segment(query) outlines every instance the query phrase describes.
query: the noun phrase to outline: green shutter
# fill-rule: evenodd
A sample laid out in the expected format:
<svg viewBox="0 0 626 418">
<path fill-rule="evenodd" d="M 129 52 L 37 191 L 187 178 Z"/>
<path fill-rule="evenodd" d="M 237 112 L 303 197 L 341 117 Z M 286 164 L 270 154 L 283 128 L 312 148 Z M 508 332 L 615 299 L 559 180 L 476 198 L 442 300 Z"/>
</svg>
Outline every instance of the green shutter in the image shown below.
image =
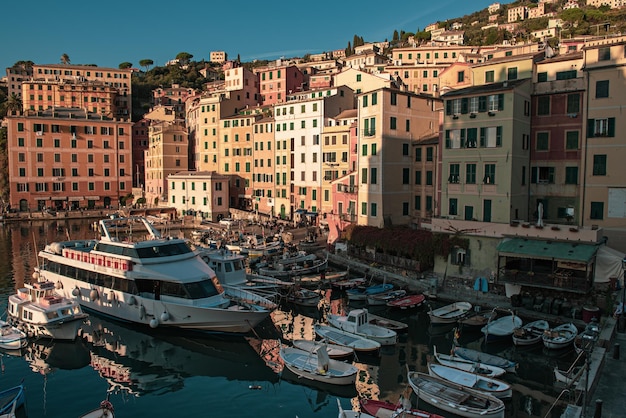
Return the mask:
<svg viewBox="0 0 626 418">
<path fill-rule="evenodd" d="M 466 143 L 465 139 L 466 129 L 461 129 L 460 136 L 460 148 L 465 148 Z"/>
<path fill-rule="evenodd" d="M 502 126 L 498 126 L 496 132 L 496 146 L 502 146 Z"/>
<path fill-rule="evenodd" d="M 451 115 L 452 113 L 452 100 L 447 100 L 446 103 L 446 115 Z"/>
<path fill-rule="evenodd" d="M 485 147 L 486 133 L 486 128 L 482 127 L 480 129 L 480 147 Z"/>
<path fill-rule="evenodd" d="M 531 170 L 531 183 L 536 184 L 537 182 L 537 171 L 538 171 L 537 167 L 532 167 Z"/>
<path fill-rule="evenodd" d="M 468 108 L 469 102 L 468 104 L 469 99 L 467 98 L 462 98 L 461 103 L 461 113 L 463 114 L 467 114 L 468 112 Z"/>
<path fill-rule="evenodd" d="M 613 116 L 612 118 L 608 118 L 608 127 L 607 136 L 610 137 L 615 137 L 615 119 Z"/>
<path fill-rule="evenodd" d="M 594 137 L 595 125 L 595 119 L 588 119 L 587 128 L 587 138 L 591 138 Z"/>
<path fill-rule="evenodd" d="M 504 94 L 499 94 L 498 97 L 498 110 L 501 111 L 503 110 L 504 106 Z"/>
<path fill-rule="evenodd" d="M 450 147 L 450 132 L 451 131 L 447 130 L 445 132 L 445 146 L 448 150 Z"/>
<path fill-rule="evenodd" d="M 486 112 L 487 110 L 487 101 L 486 96 L 479 96 L 479 112 Z"/>
</svg>

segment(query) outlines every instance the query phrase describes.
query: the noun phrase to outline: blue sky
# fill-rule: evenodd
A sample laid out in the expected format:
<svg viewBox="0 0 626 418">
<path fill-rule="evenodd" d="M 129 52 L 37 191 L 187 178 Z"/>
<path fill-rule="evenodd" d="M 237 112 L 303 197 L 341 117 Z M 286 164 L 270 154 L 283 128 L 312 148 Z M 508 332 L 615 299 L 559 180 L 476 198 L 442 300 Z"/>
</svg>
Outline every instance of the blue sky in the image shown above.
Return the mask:
<svg viewBox="0 0 626 418">
<path fill-rule="evenodd" d="M 484 8 L 496 0 L 417 0 L 400 4 L 369 0 L 354 1 L 336 0 L 318 0 L 314 2 L 240 1 L 188 0 L 180 3 L 161 0 L 109 0 L 102 2 L 69 0 L 57 2 L 46 0 L 30 0 L 24 2 L 10 1 L 2 6 L 3 19 L 0 28 L 0 74 L 5 74 L 4 69 L 21 60 L 30 60 L 39 64 L 59 64 L 61 55 L 67 53 L 72 64 L 95 64 L 101 67 L 117 67 L 120 63 L 128 61 L 138 68 L 141 59 L 152 59 L 156 65 L 163 65 L 182 51 L 192 54 L 196 61 L 209 58 L 210 50 L 223 50 L 234 60 L 239 53 L 242 61 L 300 56 L 345 48 L 356 34 L 368 42 L 391 40 L 394 30 L 412 32 L 434 22 L 462 16 Z"/>
</svg>

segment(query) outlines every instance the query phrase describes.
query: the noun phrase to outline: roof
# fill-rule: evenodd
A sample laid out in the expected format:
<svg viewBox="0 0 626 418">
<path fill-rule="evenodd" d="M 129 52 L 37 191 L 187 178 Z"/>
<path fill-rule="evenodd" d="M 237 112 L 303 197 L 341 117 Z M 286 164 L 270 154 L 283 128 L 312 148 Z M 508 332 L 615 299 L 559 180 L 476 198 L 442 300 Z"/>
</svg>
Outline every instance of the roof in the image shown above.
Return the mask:
<svg viewBox="0 0 626 418">
<path fill-rule="evenodd" d="M 528 256 L 526 258 L 549 259 L 584 262 L 589 263 L 596 255 L 598 248 L 597 244 L 585 244 L 578 242 L 546 241 L 521 238 L 514 238 L 503 241 L 498 245 L 497 250 L 501 255 L 522 256 Z"/>
</svg>

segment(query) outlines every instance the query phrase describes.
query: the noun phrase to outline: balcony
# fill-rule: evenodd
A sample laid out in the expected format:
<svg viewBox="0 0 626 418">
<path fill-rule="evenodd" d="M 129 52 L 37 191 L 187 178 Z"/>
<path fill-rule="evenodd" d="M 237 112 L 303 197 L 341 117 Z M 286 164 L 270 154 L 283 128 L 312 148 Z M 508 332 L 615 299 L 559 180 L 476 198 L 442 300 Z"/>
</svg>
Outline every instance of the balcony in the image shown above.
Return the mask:
<svg viewBox="0 0 626 418">
<path fill-rule="evenodd" d="M 367 130 L 363 130 L 363 136 L 368 137 L 375 136 L 375 129 L 371 129 Z"/>
<path fill-rule="evenodd" d="M 591 281 L 585 277 L 585 272 L 581 271 L 564 269 L 558 269 L 552 272 L 530 271 L 524 271 L 513 269 L 500 268 L 498 279 L 498 283 L 503 284 L 511 284 L 529 287 L 533 287 L 582 294 L 588 293 L 591 289 Z"/>
</svg>

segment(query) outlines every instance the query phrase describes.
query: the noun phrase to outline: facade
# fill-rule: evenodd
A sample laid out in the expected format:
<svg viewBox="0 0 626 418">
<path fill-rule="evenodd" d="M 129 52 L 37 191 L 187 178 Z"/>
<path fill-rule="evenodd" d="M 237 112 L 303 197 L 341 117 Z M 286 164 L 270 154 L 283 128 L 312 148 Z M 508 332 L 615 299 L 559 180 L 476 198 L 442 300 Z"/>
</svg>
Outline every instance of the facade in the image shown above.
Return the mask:
<svg viewBox="0 0 626 418">
<path fill-rule="evenodd" d="M 626 0 L 587 0 L 587 6 L 589 6 L 600 7 L 604 5 L 608 6 L 612 9 L 620 8 L 626 5 Z"/>
<path fill-rule="evenodd" d="M 143 118 L 132 125 L 132 159 L 133 187 L 140 188 L 143 192 L 145 185 L 145 152 L 148 148 L 149 138 L 148 132 L 149 130 L 150 120 Z"/>
<path fill-rule="evenodd" d="M 435 202 L 440 201 L 439 185 L 440 181 L 439 166 L 440 162 L 439 153 L 440 149 L 439 147 L 440 139 L 439 134 L 414 142 L 413 147 L 414 158 L 413 161 L 413 179 L 412 225 L 417 227 L 422 226 L 423 221 L 427 221 L 440 214 L 435 209 Z"/>
<path fill-rule="evenodd" d="M 175 113 L 175 119 L 185 119 L 185 103 L 187 99 L 195 94 L 194 89 L 182 87 L 178 84 L 172 84 L 172 87 L 153 89 L 153 109 L 161 106 L 166 107 L 170 107 Z"/>
<path fill-rule="evenodd" d="M 391 79 L 388 74 L 374 74 L 361 70 L 348 67 L 333 76 L 333 86 L 346 86 L 352 89 L 357 94 L 364 93 L 386 87 L 391 87 L 395 84 Z"/>
<path fill-rule="evenodd" d="M 252 181 L 253 199 L 253 211 L 271 216 L 275 216 L 275 201 L 276 191 L 275 182 L 276 176 L 275 169 L 276 159 L 275 161 L 274 121 L 273 117 L 266 116 L 256 120 L 254 124 L 254 132 L 253 136 L 254 146 L 253 154 L 254 162 Z"/>
<path fill-rule="evenodd" d="M 110 119 L 77 109 L 57 108 L 24 115 L 8 115 L 8 145 L 10 200 L 11 207 L 24 212 L 44 209 L 63 210 L 103 207 L 118 207 L 121 198 L 131 193 L 132 188 L 131 121 Z"/>
<path fill-rule="evenodd" d="M 516 7 L 511 7 L 507 10 L 508 20 L 509 23 L 515 22 L 521 20 L 525 20 L 527 17 L 528 10 L 527 6 L 518 6 Z"/>
<path fill-rule="evenodd" d="M 167 206 L 176 208 L 178 215 L 189 215 L 196 216 L 211 221 L 217 221 L 220 216 L 227 217 L 229 212 L 228 177 L 214 172 L 181 171 L 175 174 L 171 174 L 167 176 L 169 202 Z"/>
<path fill-rule="evenodd" d="M 305 79 L 304 75 L 298 67 L 294 65 L 284 65 L 280 62 L 275 66 L 270 66 L 256 70 L 259 82 L 260 105 L 267 105 L 285 103 L 287 95 L 304 90 Z"/>
<path fill-rule="evenodd" d="M 230 91 L 232 95 L 235 95 L 242 107 L 253 107 L 258 104 L 259 100 L 258 80 L 256 74 L 244 67 L 234 67 L 224 71 L 224 87 L 226 91 Z"/>
<path fill-rule="evenodd" d="M 223 51 L 211 51 L 210 54 L 210 59 L 209 57 L 210 62 L 219 63 L 224 63 L 227 59 L 227 54 Z"/>
</svg>

